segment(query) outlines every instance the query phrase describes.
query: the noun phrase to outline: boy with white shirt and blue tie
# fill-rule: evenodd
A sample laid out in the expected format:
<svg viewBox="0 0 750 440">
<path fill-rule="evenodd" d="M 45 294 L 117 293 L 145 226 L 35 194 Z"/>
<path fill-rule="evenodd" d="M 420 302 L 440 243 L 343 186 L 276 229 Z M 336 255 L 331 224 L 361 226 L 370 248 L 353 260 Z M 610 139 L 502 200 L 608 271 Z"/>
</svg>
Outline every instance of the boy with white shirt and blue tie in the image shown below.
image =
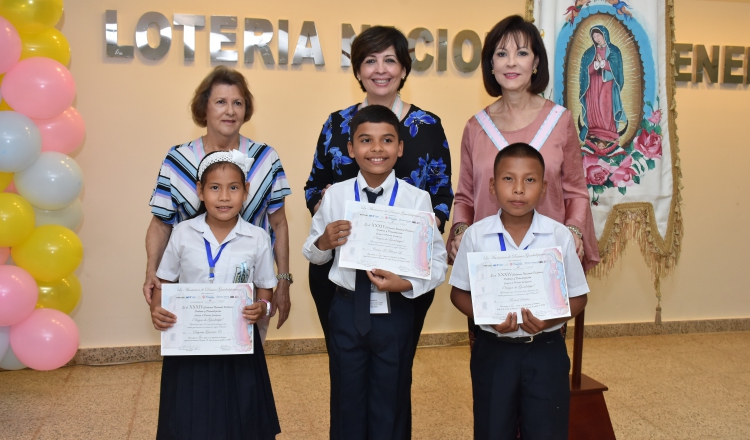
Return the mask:
<svg viewBox="0 0 750 440">
<path fill-rule="evenodd" d="M 519 425 L 523 439 L 567 439 L 570 395 L 568 377 L 570 362 L 560 327 L 584 309 L 589 291 L 582 265 L 577 257 L 572 236 L 566 226 L 536 212 L 535 208 L 545 192 L 544 161 L 541 154 L 528 144 L 516 143 L 506 147 L 497 154 L 494 164 L 494 177 L 490 179 L 490 193 L 496 197 L 501 208 L 498 214 L 483 219 L 467 229 L 456 256 L 450 281 L 452 286 L 451 299 L 456 308 L 469 317 L 473 316 L 468 260 L 468 253 L 562 247 L 571 316 L 543 321 L 535 317 L 529 309 L 521 308 L 522 323 L 518 324 L 517 313 L 509 313 L 502 324 L 482 326 L 473 347 L 470 366 L 474 401 L 474 439 L 516 439 Z"/>
<path fill-rule="evenodd" d="M 335 258 L 329 277 L 338 287 L 329 312 L 330 325 L 329 348 L 331 384 L 331 439 L 407 439 L 411 437 L 411 404 L 410 397 L 413 337 L 413 306 L 410 300 L 435 288 L 443 282 L 447 268 L 445 247 L 436 225 L 433 230 L 431 279 L 403 277 L 381 269 L 366 271 L 339 267 L 340 253 L 332 251 L 346 242 L 351 230 L 351 222 L 343 220 L 347 201 L 359 201 L 432 212 L 430 197 L 428 193 L 396 178 L 392 168 L 403 152 L 403 143 L 399 138 L 398 119 L 387 107 L 372 105 L 359 110 L 349 123 L 351 136 L 347 151 L 361 168 L 357 177 L 331 186 L 326 192 L 319 209 L 313 218 L 310 235 L 303 247 L 304 256 L 313 264 L 323 264 Z M 370 315 L 370 293 L 374 290 L 389 292 L 390 313 Z"/>
</svg>

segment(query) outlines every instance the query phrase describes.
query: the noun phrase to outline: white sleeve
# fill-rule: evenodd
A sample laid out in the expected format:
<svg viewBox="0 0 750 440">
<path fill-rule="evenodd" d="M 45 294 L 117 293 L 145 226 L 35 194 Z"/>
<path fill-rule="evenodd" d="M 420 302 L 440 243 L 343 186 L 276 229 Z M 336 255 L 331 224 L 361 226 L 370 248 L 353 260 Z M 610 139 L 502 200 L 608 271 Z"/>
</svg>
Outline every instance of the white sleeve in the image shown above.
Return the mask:
<svg viewBox="0 0 750 440">
<path fill-rule="evenodd" d="M 271 245 L 270 237 L 268 234 L 259 232 L 262 241 L 258 248 L 254 263 L 253 280 L 254 285 L 259 288 L 271 289 L 277 286 L 276 273 L 275 275 L 273 255 Z"/>
<path fill-rule="evenodd" d="M 447 254 L 445 244 L 436 222 L 433 227 L 432 257 L 431 266 L 431 279 L 421 279 L 409 277 L 403 277 L 412 284 L 412 290 L 401 293 L 407 298 L 412 299 L 436 288 L 444 282 L 447 269 Z M 433 212 L 431 201 L 428 194 L 424 192 L 415 209 L 426 212 Z"/>
<path fill-rule="evenodd" d="M 471 289 L 470 285 L 468 261 L 468 253 L 474 252 L 474 243 L 473 230 L 471 227 L 465 231 L 454 261 L 453 268 L 449 284 L 459 289 L 466 291 L 470 291 Z"/>
<path fill-rule="evenodd" d="M 317 248 L 315 243 L 323 234 L 327 225 L 330 221 L 331 216 L 330 214 L 331 206 L 330 197 L 323 196 L 319 209 L 313 217 L 309 236 L 303 246 L 302 252 L 306 259 L 312 263 L 318 265 L 324 264 L 331 260 L 332 256 L 332 250 L 323 251 Z M 327 191 L 326 195 L 331 194 Z"/>
<path fill-rule="evenodd" d="M 176 282 L 179 280 L 180 274 L 180 268 L 181 248 L 178 244 L 182 236 L 181 232 L 182 228 L 173 229 L 166 247 L 161 259 L 156 275 L 159 278 L 167 281 Z"/>
<path fill-rule="evenodd" d="M 577 256 L 574 241 L 571 233 L 566 233 L 563 245 L 561 246 L 562 250 L 565 268 L 565 273 L 568 290 L 568 295 L 570 298 L 583 295 L 588 293 L 589 289 L 583 268 L 581 263 Z"/>
</svg>

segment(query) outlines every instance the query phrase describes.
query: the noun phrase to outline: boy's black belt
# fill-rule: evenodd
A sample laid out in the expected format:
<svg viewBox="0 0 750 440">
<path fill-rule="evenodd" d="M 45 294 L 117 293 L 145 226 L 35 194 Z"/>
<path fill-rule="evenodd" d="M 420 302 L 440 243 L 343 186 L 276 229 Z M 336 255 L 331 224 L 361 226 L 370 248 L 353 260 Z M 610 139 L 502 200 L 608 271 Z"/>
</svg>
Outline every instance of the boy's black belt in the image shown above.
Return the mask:
<svg viewBox="0 0 750 440">
<path fill-rule="evenodd" d="M 354 294 L 354 291 L 348 290 L 343 288 L 339 286 L 336 286 L 336 293 L 347 299 L 352 298 Z"/>
<path fill-rule="evenodd" d="M 533 336 L 519 337 L 498 336 L 492 333 L 481 330 L 483 336 L 488 340 L 494 341 L 502 343 L 519 344 L 540 342 L 549 340 L 555 335 L 560 335 L 559 330 L 548 332 L 542 332 Z"/>
</svg>

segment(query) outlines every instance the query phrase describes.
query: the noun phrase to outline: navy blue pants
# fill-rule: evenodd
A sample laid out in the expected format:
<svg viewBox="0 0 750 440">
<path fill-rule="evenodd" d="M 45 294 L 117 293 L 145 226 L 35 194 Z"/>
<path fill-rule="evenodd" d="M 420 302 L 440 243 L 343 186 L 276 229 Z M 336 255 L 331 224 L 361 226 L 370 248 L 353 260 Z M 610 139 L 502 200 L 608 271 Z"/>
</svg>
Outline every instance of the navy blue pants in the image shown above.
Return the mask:
<svg viewBox="0 0 750 440">
<path fill-rule="evenodd" d="M 324 335 L 326 344 L 328 351 L 329 329 L 329 314 L 334 295 L 337 287 L 329 278 L 329 272 L 333 263 L 333 259 L 322 265 L 309 264 L 309 286 L 316 308 Z M 432 290 L 412 300 L 414 309 L 413 343 L 412 357 L 416 354 L 417 345 L 429 309 L 435 297 L 435 290 Z"/>
<path fill-rule="evenodd" d="M 334 297 L 329 312 L 329 360 L 331 379 L 331 416 L 330 439 L 335 440 L 398 440 L 411 438 L 411 404 L 410 393 L 413 356 L 413 343 L 414 310 L 412 301 L 397 293 L 390 293 L 391 313 L 371 315 L 371 329 L 365 336 L 361 336 L 354 326 L 354 315 L 353 292 L 338 288 Z"/>
<path fill-rule="evenodd" d="M 516 344 L 501 341 L 495 335 L 479 329 L 474 343 L 470 364 L 474 402 L 474 439 L 479 440 L 516 440 L 519 426 L 523 440 L 564 440 L 568 438 L 568 426 L 570 393 L 569 380 L 570 360 L 567 353 L 564 339 L 559 331 L 550 332 L 542 339 L 537 337 L 533 342 Z"/>
</svg>

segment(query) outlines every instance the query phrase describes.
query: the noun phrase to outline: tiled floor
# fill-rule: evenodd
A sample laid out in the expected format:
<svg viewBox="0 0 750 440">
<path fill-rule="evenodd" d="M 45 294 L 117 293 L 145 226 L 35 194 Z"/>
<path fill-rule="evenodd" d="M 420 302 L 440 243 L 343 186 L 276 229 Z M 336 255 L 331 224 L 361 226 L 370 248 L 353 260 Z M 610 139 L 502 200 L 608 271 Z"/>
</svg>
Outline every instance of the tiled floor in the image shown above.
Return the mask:
<svg viewBox="0 0 750 440">
<path fill-rule="evenodd" d="M 605 394 L 617 437 L 623 439 L 750 439 L 750 332 L 589 339 L 585 342 L 584 373 L 611 387 Z M 50 372 L 22 371 L 0 373 L 0 439 L 153 439 L 156 427 L 161 363 L 142 363 L 107 367 L 69 367 Z M 468 347 L 420 348 L 415 362 L 413 398 L 415 439 L 470 439 L 472 421 L 470 381 L 468 371 L 469 354 Z M 278 439 L 327 439 L 327 361 L 325 355 L 302 356 L 269 356 L 268 361 L 283 433 Z"/>
</svg>

